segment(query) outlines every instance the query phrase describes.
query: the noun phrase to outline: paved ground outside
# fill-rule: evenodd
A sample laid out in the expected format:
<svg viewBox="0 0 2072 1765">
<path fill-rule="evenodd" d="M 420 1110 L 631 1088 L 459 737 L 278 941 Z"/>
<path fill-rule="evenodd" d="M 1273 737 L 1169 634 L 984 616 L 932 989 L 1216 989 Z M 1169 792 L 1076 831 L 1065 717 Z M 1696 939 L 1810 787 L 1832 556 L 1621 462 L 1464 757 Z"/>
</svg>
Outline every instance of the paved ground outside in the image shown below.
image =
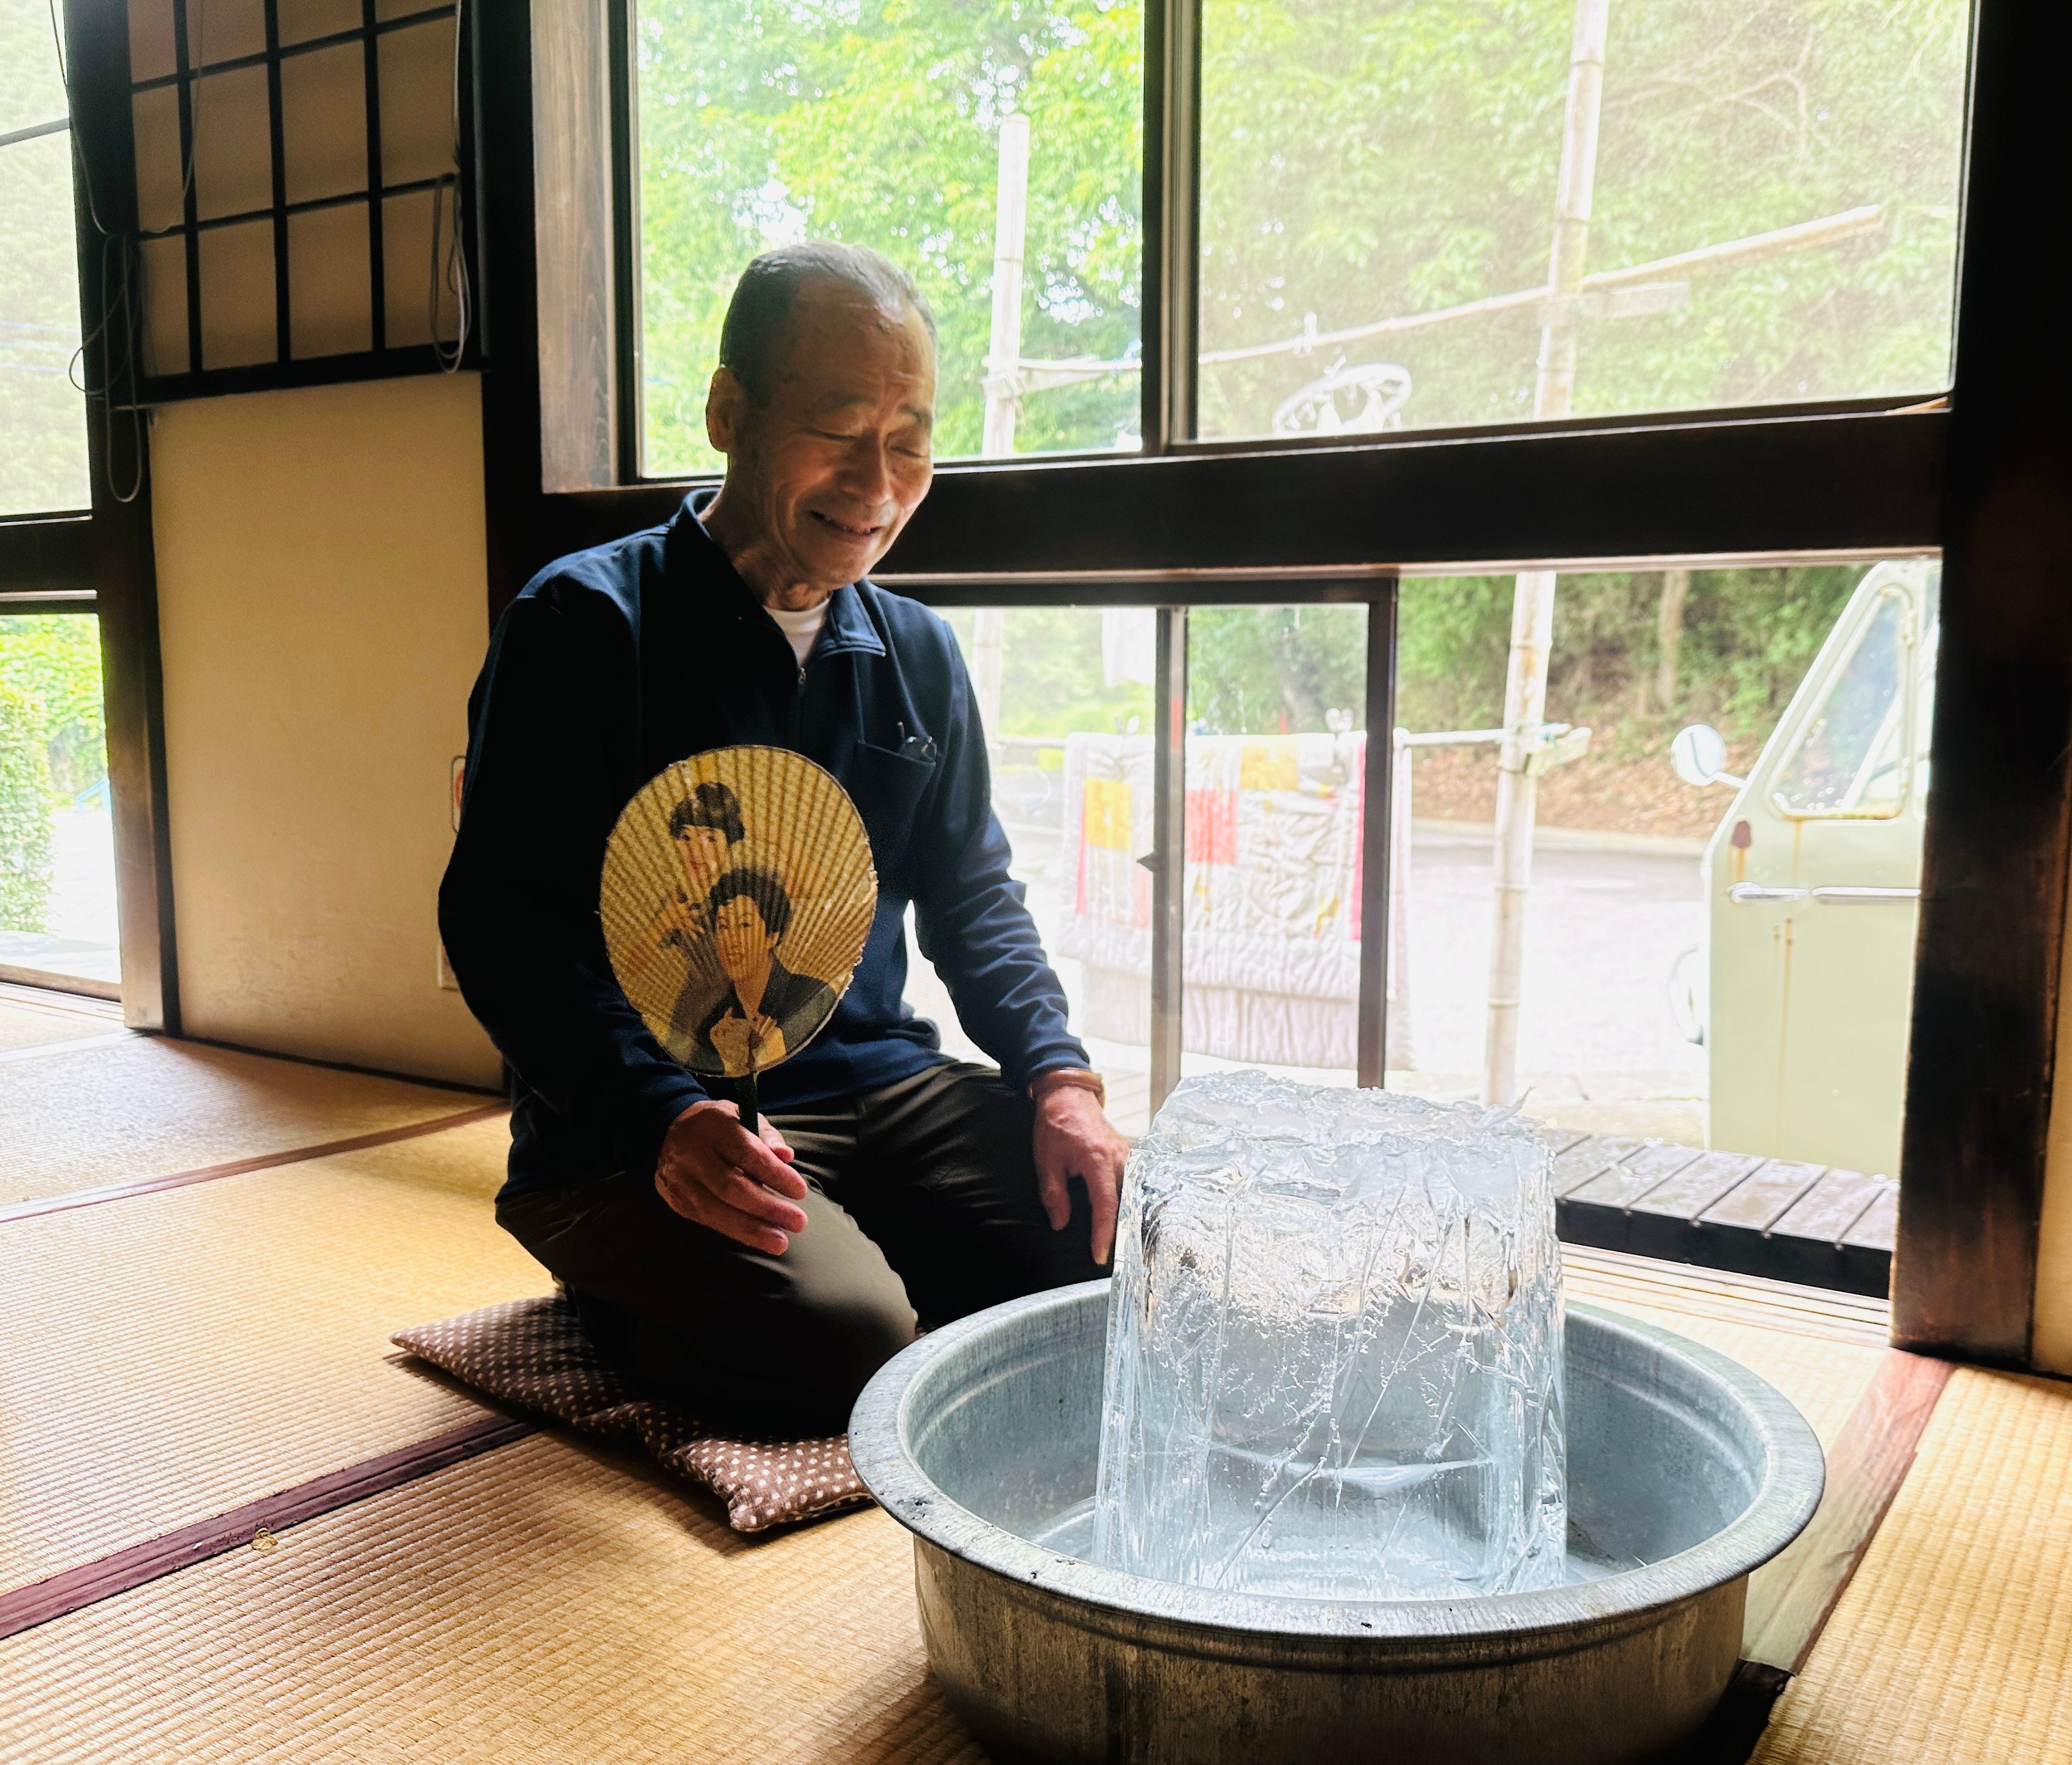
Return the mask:
<svg viewBox="0 0 2072 1765">
<path fill-rule="evenodd" d="M 1701 947 L 1705 912 L 1696 843 L 1630 841 L 1547 829 L 1536 844 L 1527 910 L 1518 1061 L 1529 1114 L 1591 1132 L 1630 1133 L 1703 1145 L 1707 1067 L 1704 1049 L 1688 1041 L 1671 1006 L 1670 973 L 1681 954 Z M 1486 834 L 1425 823 L 1413 833 L 1410 898 L 1408 1001 L 1409 1056 L 1400 1087 L 1429 1095 L 1478 1095 L 1482 1061 L 1491 917 L 1490 840 Z"/>
<path fill-rule="evenodd" d="M 115 983 L 120 979 L 111 816 L 105 811 L 69 806 L 56 812 L 53 818 L 54 877 L 45 933 L 36 934 L 0 929 L 0 967 Z"/>
<path fill-rule="evenodd" d="M 1670 1005 L 1669 975 L 1679 955 L 1700 945 L 1704 913 L 1696 844 L 1543 830 L 1535 851 L 1519 1057 L 1529 1114 L 1584 1131 L 1636 1134 L 1702 1145 L 1704 1136 L 1705 1053 L 1686 1041 Z M 1490 834 L 1471 823 L 1420 823 L 1412 833 L 1408 942 L 1408 1046 L 1392 1049 L 1392 1087 L 1449 1099 L 1479 1094 L 1491 910 Z M 118 979 L 112 839 L 106 814 L 68 807 L 56 817 L 56 878 L 47 934 L 0 932 L 0 965 L 109 980 Z M 1089 1050 L 1111 1077 L 1118 1121 L 1130 1132 L 1145 1127 L 1148 1051 L 1105 1042 Z M 907 995 L 918 1011 L 937 1021 L 952 1051 L 984 1058 L 960 1032 L 945 991 L 917 951 Z M 1046 876 L 1031 876 L 1031 905 L 1046 934 L 1054 910 Z M 1350 1069 L 1299 1069 L 1297 1075 L 1318 1082 L 1350 1084 Z M 1188 1054 L 1187 1071 L 1224 1069 L 1239 1063 Z M 1059 964 L 1069 995 L 1078 992 L 1077 963 Z"/>
<path fill-rule="evenodd" d="M 1634 840 L 1544 828 L 1535 849 L 1519 1060 L 1531 1115 L 1592 1132 L 1628 1134 L 1704 1144 L 1706 1063 L 1704 1050 L 1687 1041 L 1670 1005 L 1670 972 L 1681 954 L 1700 946 L 1704 913 L 1696 841 Z M 1491 911 L 1490 836 L 1472 824 L 1423 823 L 1413 833 L 1409 901 L 1409 1050 L 1392 1050 L 1391 1087 L 1448 1099 L 1479 1094 Z M 1126 1132 L 1143 1131 L 1148 1055 L 1144 1048 L 1102 1043 L 1088 1050 L 1109 1077 L 1114 1115 Z M 943 1029 L 946 1048 L 966 1057 L 985 1058 L 958 1031 L 946 990 L 915 949 L 907 999 Z M 1042 930 L 1050 914 L 1045 877 L 1031 876 L 1030 904 Z M 1287 1069 L 1312 1082 L 1351 1084 L 1349 1069 Z M 1240 1063 L 1188 1054 L 1185 1071 L 1226 1069 Z M 1068 996 L 1077 997 L 1077 964 L 1058 964 Z"/>
</svg>

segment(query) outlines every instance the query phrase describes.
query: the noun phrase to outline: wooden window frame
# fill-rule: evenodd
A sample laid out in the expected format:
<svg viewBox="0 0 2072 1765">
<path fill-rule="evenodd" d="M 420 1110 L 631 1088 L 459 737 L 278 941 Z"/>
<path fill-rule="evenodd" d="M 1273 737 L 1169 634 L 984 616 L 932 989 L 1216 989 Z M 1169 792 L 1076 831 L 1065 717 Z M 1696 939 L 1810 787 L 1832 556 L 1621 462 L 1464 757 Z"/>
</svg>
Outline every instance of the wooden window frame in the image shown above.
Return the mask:
<svg viewBox="0 0 2072 1765">
<path fill-rule="evenodd" d="M 117 873 L 124 1020 L 133 1027 L 178 1032 L 179 1004 L 166 815 L 166 767 L 146 419 L 139 384 L 142 318 L 134 269 L 137 209 L 130 122 L 127 12 L 115 0 L 79 0 L 63 10 L 75 157 L 75 208 L 83 314 L 108 314 L 105 322 L 85 320 L 80 370 L 89 394 L 86 401 L 91 498 L 88 510 L 0 519 L 0 611 L 92 612 L 101 622 L 106 733 Z"/>
<path fill-rule="evenodd" d="M 2009 1366 L 2029 1364 L 2072 821 L 2072 376 L 2051 310 L 2072 240 L 2072 116 L 2050 82 L 2072 57 L 2072 13 L 2008 0 L 1978 0 L 1974 21 L 1953 388 L 1949 399 L 1704 413 L 1294 445 L 1190 443 L 1194 376 L 1165 364 L 1192 360 L 1199 0 L 1147 0 L 1144 454 L 948 465 L 887 562 L 886 582 L 937 602 L 1186 605 L 1345 590 L 1346 572 L 1375 582 L 1404 573 L 1941 552 L 1943 612 L 1904 1139 L 1893 1332 L 1902 1344 Z M 485 379 L 493 614 L 552 556 L 669 517 L 684 486 L 610 482 L 553 496 L 541 492 L 537 363 L 505 353 Z M 536 335 L 527 27 L 513 10 L 486 37 L 483 105 L 505 175 L 485 194 L 485 222 L 507 339 Z M 622 0 L 615 0 L 619 439 L 622 461 L 634 455 L 629 96 Z"/>
<path fill-rule="evenodd" d="M 2072 363 L 2058 346 L 2058 293 L 2072 276 L 2072 109 L 2060 103 L 2056 71 L 2072 62 L 2072 11 L 2011 0 L 1976 0 L 1953 392 L 1926 407 L 1880 403 L 1601 420 L 1327 443 L 1213 445 L 1185 441 L 1190 396 L 1161 367 L 1188 355 L 1190 279 L 1198 0 L 1147 0 L 1145 454 L 949 465 L 888 562 L 887 583 L 939 603 L 1197 605 L 1241 601 L 1359 597 L 1392 614 L 1400 573 L 1941 552 L 1942 610 L 1893 1291 L 1895 1339 L 1903 1345 L 2006 1366 L 2029 1364 L 2072 820 Z M 545 491 L 531 6 L 468 8 L 488 548 L 491 616 L 553 557 L 670 517 L 684 485 L 623 482 L 615 465 L 576 489 Z M 146 485 L 125 504 L 108 494 L 109 449 L 126 446 L 105 396 L 93 406 L 95 507 L 89 516 L 0 523 L 0 591 L 95 589 L 107 636 L 111 771 L 116 780 L 125 981 L 133 1020 L 178 1025 Z M 125 19 L 113 0 L 77 0 L 67 13 L 76 114 L 104 212 L 134 228 Z M 615 60 L 602 125 L 614 144 L 608 314 L 619 339 L 602 356 L 616 458 L 631 458 L 630 125 L 624 15 L 616 0 L 579 0 L 598 8 Z M 102 310 L 100 252 L 81 250 L 86 310 Z M 106 331 L 88 346 L 89 384 L 106 386 Z M 1379 663 L 1393 624 L 1370 622 Z"/>
</svg>

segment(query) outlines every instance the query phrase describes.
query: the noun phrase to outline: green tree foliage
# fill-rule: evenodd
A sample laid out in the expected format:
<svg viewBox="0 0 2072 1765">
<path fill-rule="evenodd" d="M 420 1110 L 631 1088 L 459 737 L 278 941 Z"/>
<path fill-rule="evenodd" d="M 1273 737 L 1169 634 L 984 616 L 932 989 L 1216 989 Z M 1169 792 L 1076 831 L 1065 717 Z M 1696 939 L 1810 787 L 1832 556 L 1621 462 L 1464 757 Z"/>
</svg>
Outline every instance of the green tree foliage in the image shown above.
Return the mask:
<svg viewBox="0 0 2072 1765">
<path fill-rule="evenodd" d="M 1137 0 L 666 0 L 641 10 L 639 75 L 648 467 L 661 473 L 708 469 L 717 462 L 704 441 L 703 408 L 725 307 L 742 265 L 769 245 L 810 235 L 874 246 L 915 274 L 940 325 L 937 446 L 944 458 L 977 452 L 982 427 L 1001 116 L 1018 109 L 1031 120 L 1023 354 L 1120 358 L 1139 337 L 1141 15 Z M 1024 449 L 1112 445 L 1137 406 L 1133 376 L 1026 400 L 1018 444 Z"/>
<path fill-rule="evenodd" d="M 74 796 L 105 775 L 106 766 L 102 671 L 98 620 L 92 615 L 0 615 L 0 683 L 27 697 L 38 706 L 47 732 L 50 779 L 55 790 Z"/>
<path fill-rule="evenodd" d="M 991 734 L 1015 737 L 1059 737 L 1075 731 L 1124 733 L 1150 729 L 1153 701 L 1151 687 L 1139 681 L 1105 682 L 1100 614 L 1086 609 L 1037 607 L 1007 610 L 1003 618 L 1000 725 Z M 946 615 L 968 659 L 973 647 L 973 614 L 969 609 L 956 609 Z"/>
<path fill-rule="evenodd" d="M 40 705 L 32 697 L 0 683 L 0 928 L 29 933 L 45 932 L 52 875 L 52 831 L 47 729 Z"/>
<path fill-rule="evenodd" d="M 1397 719 L 1400 725 L 1424 731 L 1494 727 L 1501 720 L 1514 577 L 1411 578 L 1400 586 L 1398 622 Z M 1568 581 L 1557 589 L 1557 618 L 1563 609 Z"/>
<path fill-rule="evenodd" d="M 650 469 L 708 468 L 701 414 L 725 302 L 742 263 L 770 243 L 809 233 L 873 244 L 915 271 L 942 322 L 941 454 L 976 450 L 989 318 L 999 117 L 1017 108 L 1033 119 L 1024 355 L 1119 359 L 1139 338 L 1141 9 L 1133 0 L 664 0 L 640 15 L 641 170 Z M 1876 234 L 1685 277 L 1688 297 L 1666 312 L 1584 318 L 1576 408 L 1601 413 L 1743 404 L 1938 388 L 1947 383 L 1968 9 L 1966 0 L 1613 0 L 1588 265 L 1618 268 L 1877 204 L 1885 218 Z M 1561 139 L 1574 0 L 1207 0 L 1204 23 L 1202 343 L 1211 351 L 1437 310 L 1544 283 Z M 1401 421 L 1424 427 L 1505 420 L 1530 413 L 1539 315 L 1529 310 L 1348 350 L 1408 367 L 1414 385 Z M 1205 435 L 1264 433 L 1279 402 L 1331 364 L 1317 351 L 1204 367 L 1200 398 Z M 1109 446 L 1133 421 L 1133 376 L 1024 396 L 1018 447 Z"/>
<path fill-rule="evenodd" d="M 0 147 L 0 515 L 84 507 L 88 499 L 84 400 L 71 377 L 80 332 L 69 133 L 60 131 Z M 0 0 L 0 136 L 60 119 L 68 114 L 47 0 Z"/>
<path fill-rule="evenodd" d="M 1364 727 L 1367 616 L 1362 606 L 1325 605 L 1208 608 L 1192 612 L 1189 623 L 1190 717 L 1207 733 L 1260 733 L 1322 732 L 1334 712 L 1342 714 L 1346 728 Z"/>
<path fill-rule="evenodd" d="M 1722 270 L 1691 270 L 1688 302 L 1654 316 L 1583 319 L 1575 410 L 1601 413 L 1783 402 L 1942 388 L 1947 380 L 1968 14 L 1967 0 L 1612 0 L 1586 269 L 1619 269 L 1877 203 L 1885 216 L 1879 233 Z M 1213 351 L 1453 306 L 1545 284 L 1568 79 L 1574 0 L 1207 0 L 1204 23 L 1202 345 Z M 1504 421 L 1531 413 L 1539 318 L 1531 310 L 1345 348 L 1352 356 L 1402 363 L 1413 377 L 1403 421 L 1427 426 Z M 1329 364 L 1321 355 L 1283 355 L 1204 368 L 1200 404 L 1207 435 L 1263 433 L 1280 399 Z"/>
<path fill-rule="evenodd" d="M 1766 737 L 1864 573 L 1860 568 L 1827 566 L 1707 570 L 1695 573 L 1677 653 L 1678 696 L 1665 712 L 1642 695 L 1659 661 L 1655 618 L 1663 585 L 1660 572 L 1564 574 L 1557 590 L 1548 702 L 1550 718 L 1591 725 L 1609 745 L 1626 724 L 1645 735 L 1657 719 L 1715 720 L 1736 743 Z M 1398 720 L 1415 729 L 1491 728 L 1502 721 L 1514 577 L 1418 578 L 1403 584 L 1399 623 Z"/>
<path fill-rule="evenodd" d="M 1138 0 L 657 0 L 639 10 L 640 170 L 649 470 L 709 469 L 701 413 L 725 304 L 742 264 L 770 244 L 811 234 L 872 244 L 915 273 L 942 324 L 939 450 L 947 458 L 978 449 L 988 335 L 999 118 L 1015 109 L 1032 118 L 1023 355 L 1120 359 L 1140 338 L 1141 8 Z M 1687 272 L 1688 294 L 1663 312 L 1581 319 L 1576 409 L 1609 413 L 1935 390 L 1947 384 L 1967 0 L 1613 0 L 1587 268 L 1618 268 L 1878 204 L 1877 232 L 1720 270 Z M 1527 289 L 1546 281 L 1575 0 L 1204 0 L 1201 334 L 1205 350 L 1252 346 Z M 1737 740 L 1767 732 L 1856 578 L 1854 570 L 1705 572 L 1694 587 L 1679 655 L 1682 715 L 1712 716 Z M 1363 708 L 1363 642 L 1350 610 L 1222 609 L 1194 618 L 1190 713 L 1214 729 L 1318 728 L 1326 710 Z M 1406 583 L 1400 632 L 1400 720 L 1419 729 L 1486 726 L 1500 719 L 1512 579 L 1477 577 Z M 1640 683 L 1654 673 L 1658 573 L 1566 576 L 1558 598 L 1549 714 L 1612 731 L 1641 712 Z M 1406 425 L 1469 425 L 1530 414 L 1540 319 L 1530 310 L 1346 351 L 1409 369 Z M 1149 712 L 1148 688 L 1103 686 L 1097 619 L 1014 613 L 1004 655 L 1005 733 L 1118 728 Z M 1316 351 L 1203 367 L 1199 392 L 1205 435 L 1264 433 L 1277 405 L 1337 359 Z M 1128 429 L 1139 394 L 1133 376 L 1023 396 L 1018 448 L 1106 447 Z"/>
</svg>

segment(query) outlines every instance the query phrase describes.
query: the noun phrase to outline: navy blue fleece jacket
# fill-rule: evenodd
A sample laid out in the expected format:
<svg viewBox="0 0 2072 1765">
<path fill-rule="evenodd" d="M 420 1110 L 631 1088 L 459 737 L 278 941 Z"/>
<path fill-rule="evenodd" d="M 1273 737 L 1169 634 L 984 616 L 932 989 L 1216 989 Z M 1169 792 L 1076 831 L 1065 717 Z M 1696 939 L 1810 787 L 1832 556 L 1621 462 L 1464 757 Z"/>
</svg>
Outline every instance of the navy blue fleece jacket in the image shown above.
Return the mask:
<svg viewBox="0 0 2072 1765">
<path fill-rule="evenodd" d="M 906 907 L 913 902 L 922 949 L 943 975 L 966 1031 L 1018 1086 L 1046 1069 L 1087 1064 L 1017 883 L 1008 876 L 1009 846 L 990 803 L 989 769 L 975 700 L 952 634 L 931 610 L 865 581 L 837 591 L 819 639 L 804 665 L 686 503 L 672 523 L 557 561 L 530 583 L 500 620 L 472 696 L 462 823 L 438 897 L 441 935 L 464 997 L 509 1063 L 514 1132 L 507 1193 L 586 1181 L 623 1170 L 652 1170 L 668 1125 L 706 1091 L 665 1053 L 625 999 L 610 969 L 597 907 L 603 847 L 625 802 L 668 763 L 710 748 L 751 742 L 793 749 L 829 770 L 851 794 L 867 827 L 880 885 L 876 917 L 852 984 L 821 1034 L 760 1082 L 768 1112 L 890 1084 L 944 1058 L 935 1028 L 904 1005 Z"/>
</svg>

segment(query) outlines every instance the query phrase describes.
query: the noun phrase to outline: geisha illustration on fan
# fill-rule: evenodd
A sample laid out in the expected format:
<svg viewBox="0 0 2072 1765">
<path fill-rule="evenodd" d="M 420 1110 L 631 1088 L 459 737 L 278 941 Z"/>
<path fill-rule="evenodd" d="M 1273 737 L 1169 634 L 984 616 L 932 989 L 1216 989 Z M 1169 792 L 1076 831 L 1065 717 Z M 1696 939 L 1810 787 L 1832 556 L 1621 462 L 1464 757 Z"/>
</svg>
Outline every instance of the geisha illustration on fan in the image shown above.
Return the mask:
<svg viewBox="0 0 2072 1765">
<path fill-rule="evenodd" d="M 730 983 L 726 996 L 713 1002 L 705 963 L 694 958 L 664 1043 L 685 1065 L 737 1077 L 771 1067 L 816 1032 L 834 1008 L 837 994 L 825 982 L 789 971 L 777 954 L 793 916 L 788 894 L 776 877 L 752 865 L 741 865 L 723 873 L 702 904 L 718 965 Z"/>
<path fill-rule="evenodd" d="M 789 750 L 744 746 L 702 753 L 666 769 L 628 803 L 608 847 L 600 903 L 613 964 L 629 999 L 671 1057 L 696 1073 L 739 1079 L 767 1070 L 804 1045 L 832 1016 L 868 934 L 877 895 L 867 835 L 846 792 L 823 770 Z"/>
</svg>

